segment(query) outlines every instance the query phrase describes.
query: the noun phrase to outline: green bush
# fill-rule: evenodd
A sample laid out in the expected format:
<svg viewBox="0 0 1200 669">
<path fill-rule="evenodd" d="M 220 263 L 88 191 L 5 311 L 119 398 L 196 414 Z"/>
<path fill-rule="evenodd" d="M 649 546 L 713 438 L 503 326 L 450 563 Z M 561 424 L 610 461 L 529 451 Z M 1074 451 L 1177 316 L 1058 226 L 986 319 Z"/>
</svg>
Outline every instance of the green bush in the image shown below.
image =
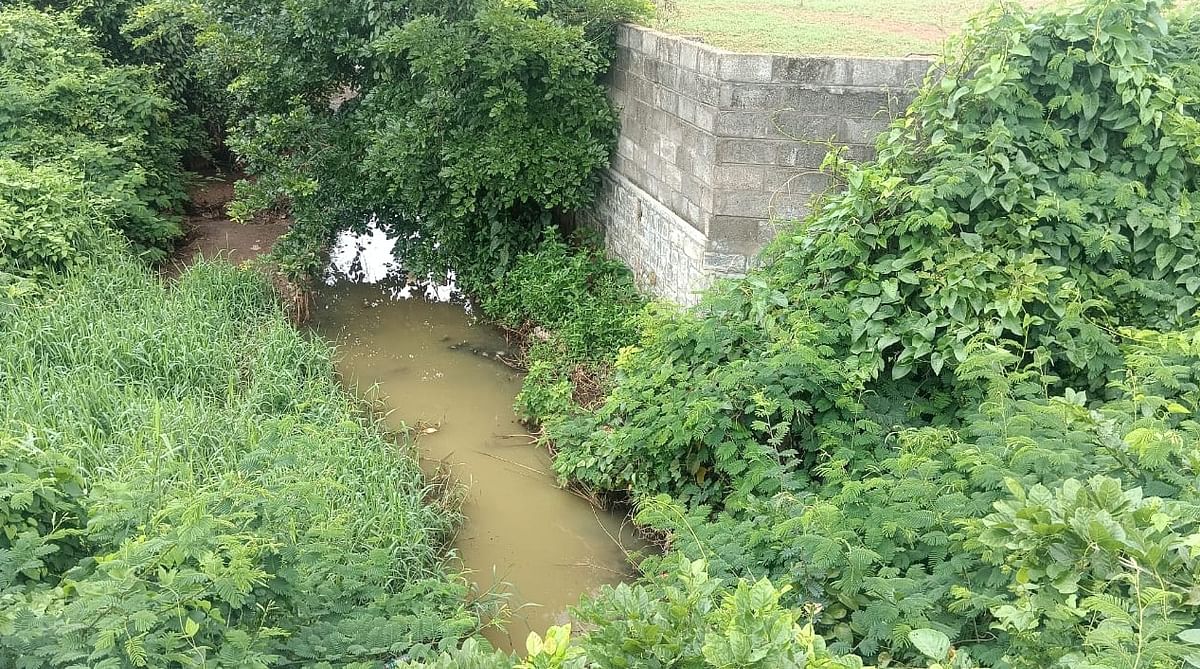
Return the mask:
<svg viewBox="0 0 1200 669">
<path fill-rule="evenodd" d="M 821 463 L 819 484 L 793 478 L 782 495 L 731 499 L 711 523 L 708 507 L 685 508 L 665 497 L 645 504 L 639 519 L 669 532 L 678 551 L 706 557 L 719 575 L 765 577 L 791 586 L 798 597 L 826 605 L 816 624 L 833 648 L 871 654 L 890 647 L 914 627 L 932 627 L 960 639 L 988 639 L 962 644 L 993 667 L 1052 667 L 1065 654 L 1084 648 L 1101 655 L 1100 637 L 1116 625 L 1096 624 L 1114 611 L 1089 608 L 1109 601 L 1132 615 L 1171 621 L 1164 629 L 1135 631 L 1165 648 L 1200 612 L 1186 594 L 1200 575 L 1199 553 L 1187 547 L 1200 540 L 1195 514 L 1200 497 L 1195 471 L 1200 461 L 1200 426 L 1195 422 L 1199 330 L 1157 341 L 1150 333 L 1126 333 L 1148 343 L 1128 347 L 1129 368 L 1117 399 L 1091 409 L 1082 392 L 1047 398 L 1041 375 L 998 371 L 989 365 L 1015 362 L 1013 355 L 982 351 L 968 365 L 987 358 L 990 398 L 975 412 L 965 412 L 959 428 L 906 428 L 878 458 L 843 448 Z M 1194 652 L 1175 647 L 1175 659 Z M 1156 595 L 1139 604 L 1142 594 Z"/>
<path fill-rule="evenodd" d="M 577 413 L 581 405 L 597 400 L 606 391 L 612 364 L 621 348 L 636 342 L 638 317 L 646 302 L 634 285 L 630 271 L 620 262 L 606 258 L 602 250 L 584 240 L 575 245 L 564 242 L 552 228 L 535 250 L 518 256 L 512 268 L 488 287 L 481 300 L 484 313 L 525 340 L 527 376 L 515 403 L 519 414 L 530 420 L 546 424 Z"/>
<path fill-rule="evenodd" d="M 400 654 L 416 657 L 450 647 L 479 625 L 464 603 L 466 584 L 442 571 L 443 551 L 456 514 L 434 499 L 411 450 L 385 437 L 336 384 L 328 348 L 291 328 L 263 279 L 253 272 L 216 263 L 193 266 L 170 290 L 133 260 L 114 260 L 79 270 L 51 296 L 20 299 L 0 316 L 0 609 L 0 664 L 7 667 L 134 666 L 166 667 L 373 666 Z"/>
<path fill-rule="evenodd" d="M 727 586 L 709 575 L 704 560 L 690 561 L 673 557 L 662 573 L 633 585 L 606 586 L 596 597 L 586 599 L 575 614 L 594 631 L 572 641 L 569 626 L 551 628 L 544 639 L 533 633 L 527 645 L 530 655 L 522 662 L 471 644 L 445 654 L 433 662 L 402 665 L 411 669 L 465 667 L 485 669 L 563 669 L 658 667 L 770 669 L 862 669 L 865 665 L 861 657 L 831 653 L 820 636 L 814 633 L 810 617 L 817 608 L 791 609 L 781 604 L 782 592 L 765 579 L 754 581 L 740 580 Z M 971 669 L 976 666 L 967 653 L 953 649 L 945 635 L 933 629 L 913 630 L 911 638 L 927 657 L 919 666 L 935 669 Z"/>
<path fill-rule="evenodd" d="M 614 359 L 618 351 L 636 339 L 638 326 L 636 318 L 645 301 L 634 286 L 631 273 L 623 263 L 607 258 L 602 250 L 587 242 L 572 246 L 560 239 L 552 229 L 536 249 L 518 257 L 512 268 L 499 278 L 481 298 L 484 313 L 506 327 L 516 330 L 539 326 L 555 334 L 573 357 L 571 361 Z"/>
<path fill-rule="evenodd" d="M 155 3 L 148 0 L 32 0 L 30 4 L 41 9 L 64 12 L 93 34 L 98 47 L 111 62 L 121 65 L 143 66 L 152 69 L 164 95 L 173 102 L 172 120 L 175 132 L 184 139 L 187 159 L 213 158 L 212 150 L 221 148 L 228 113 L 227 98 L 223 91 L 228 82 L 228 74 L 213 70 L 195 43 L 195 31 L 187 16 L 164 11 Z"/>
<path fill-rule="evenodd" d="M 180 154 L 186 145 L 171 122 L 173 108 L 147 68 L 108 65 L 86 32 L 67 15 L 42 13 L 32 9 L 10 8 L 0 11 L 0 78 L 4 87 L 0 105 L 0 271 L 36 278 L 74 266 L 86 260 L 110 229 L 124 234 L 136 251 L 151 260 L 160 260 L 180 231 L 177 221 L 165 214 L 180 205 L 184 197 Z"/>
</svg>

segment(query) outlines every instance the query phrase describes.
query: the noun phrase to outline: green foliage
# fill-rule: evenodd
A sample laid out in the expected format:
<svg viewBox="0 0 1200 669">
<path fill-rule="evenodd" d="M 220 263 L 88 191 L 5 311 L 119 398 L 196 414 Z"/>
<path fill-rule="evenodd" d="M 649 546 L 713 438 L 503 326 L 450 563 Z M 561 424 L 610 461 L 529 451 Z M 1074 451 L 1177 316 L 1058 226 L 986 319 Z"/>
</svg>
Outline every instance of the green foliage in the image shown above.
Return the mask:
<svg viewBox="0 0 1200 669">
<path fill-rule="evenodd" d="M 841 420 L 835 412 L 856 410 L 845 367 L 832 358 L 839 329 L 818 327 L 816 316 L 804 308 L 785 310 L 774 307 L 788 302 L 786 296 L 756 278 L 708 296 L 708 318 L 697 318 L 667 307 L 654 307 L 637 348 L 625 352 L 617 363 L 617 383 L 605 404 L 593 414 L 552 426 L 551 437 L 561 446 L 555 469 L 591 485 L 610 489 L 631 488 L 638 493 L 673 492 L 699 502 L 713 501 L 731 487 L 777 491 L 780 485 L 779 466 L 797 459 L 807 465 L 813 464 L 823 441 L 859 443 L 862 438 L 852 419 Z"/>
<path fill-rule="evenodd" d="M 173 667 L 374 666 L 391 657 L 433 655 L 474 631 L 479 622 L 464 605 L 465 584 L 442 571 L 443 549 L 456 514 L 431 498 L 413 453 L 384 436 L 336 384 L 328 348 L 290 327 L 261 276 L 221 264 L 196 264 L 170 289 L 134 261 L 117 259 L 75 272 L 52 297 L 22 298 L 0 317 L 0 594 L 0 664 L 7 667 L 132 666 Z"/>
<path fill-rule="evenodd" d="M 32 0 L 33 6 L 64 12 L 95 35 L 97 45 L 109 60 L 120 65 L 145 66 L 152 69 L 164 95 L 174 103 L 172 119 L 176 132 L 183 138 L 190 158 L 210 157 L 210 150 L 222 141 L 226 99 L 222 91 L 227 81 L 227 76 L 210 71 L 195 44 L 195 31 L 185 17 L 163 12 L 146 0 Z"/>
<path fill-rule="evenodd" d="M 573 246 L 561 240 L 551 229 L 537 248 L 518 257 L 512 268 L 496 281 L 482 299 L 483 313 L 506 327 L 516 329 L 539 326 L 554 333 L 573 357 L 571 361 L 614 359 L 621 348 L 630 344 L 637 336 L 637 315 L 645 303 L 635 287 L 629 270 L 621 262 L 607 258 L 602 250 L 586 242 Z"/>
<path fill-rule="evenodd" d="M 108 65 L 87 34 L 67 16 L 17 8 L 0 11 L 0 77 L 4 93 L 0 98 L 0 272 L 37 279 L 79 265 L 102 245 L 110 229 L 124 233 L 136 251 L 155 261 L 179 233 L 177 221 L 161 213 L 177 207 L 184 197 L 179 156 L 185 145 L 171 123 L 172 106 L 146 68 Z"/>
<path fill-rule="evenodd" d="M 826 164 L 846 185 L 778 240 L 749 278 L 716 286 L 692 312 L 658 309 L 644 321 L 641 341 L 621 354 L 611 395 L 599 410 L 551 425 L 559 474 L 598 488 L 630 492 L 641 504 L 640 520 L 666 532 L 673 550 L 706 561 L 720 578 L 770 579 L 784 589 L 784 605 L 819 604 L 812 626 L 834 653 L 853 653 L 880 664 L 940 655 L 952 644 L 992 667 L 1178 667 L 1197 656 L 1197 557 L 1198 387 L 1196 239 L 1200 226 L 1191 208 L 1198 168 L 1196 18 L 1187 15 L 1170 28 L 1157 0 L 1112 0 L 1034 14 L 1008 6 L 977 22 L 902 116 L 878 139 L 879 159 L 856 167 L 833 155 Z"/>
<path fill-rule="evenodd" d="M 608 61 L 610 26 L 646 9 L 640 0 L 563 0 L 543 3 L 472 0 L 451 3 L 306 0 L 281 13 L 267 0 L 210 0 L 197 12 L 178 0 L 159 0 L 155 5 L 193 17 L 214 70 L 236 73 L 229 88 L 245 118 L 231 130 L 230 144 L 259 179 L 243 188 L 239 216 L 269 206 L 286 206 L 299 223 L 279 247 L 280 264 L 292 274 L 306 274 L 320 267 L 320 255 L 335 231 L 374 220 L 397 238 L 420 234 L 426 251 L 437 245 L 436 257 L 407 257 L 408 265 L 453 262 L 467 287 L 480 290 L 536 243 L 555 212 L 577 208 L 591 199 L 598 169 L 605 165 L 616 134 L 616 119 L 598 80 Z"/>
<path fill-rule="evenodd" d="M 1143 496 L 1142 488 L 1124 488 L 1121 480 L 1098 475 L 1083 483 L 1070 477 L 1053 491 L 1039 484 L 1028 490 L 1012 483 L 1013 500 L 997 503 L 996 512 L 981 520 L 978 541 L 990 563 L 1018 568 L 1008 595 L 992 605 L 996 627 L 1013 637 L 1014 652 L 1030 667 L 1062 657 L 1066 663 L 1082 660 L 1087 651 L 1098 657 L 1097 665 L 1110 667 L 1169 666 L 1197 651 L 1197 646 L 1177 640 L 1179 633 L 1195 624 L 1200 611 L 1193 596 L 1200 571 L 1200 511 L 1192 494 L 1185 501 Z"/>
<path fill-rule="evenodd" d="M 72 460 L 53 453 L 40 452 L 31 444 L 11 438 L 0 439 L 0 597 L 15 587 L 35 582 L 57 580 L 69 566 L 82 557 L 82 549 L 77 538 L 85 519 L 83 506 L 84 482 Z"/>
<path fill-rule="evenodd" d="M 669 531 L 679 551 L 707 557 L 720 574 L 765 576 L 794 587 L 799 596 L 825 604 L 816 626 L 835 648 L 874 655 L 885 648 L 898 655 L 912 627 L 933 627 L 960 639 L 979 639 L 962 645 L 993 667 L 1071 666 L 1070 654 L 1085 648 L 1088 666 L 1158 666 L 1117 659 L 1139 643 L 1177 661 L 1196 650 L 1173 642 L 1174 635 L 1200 615 L 1194 598 L 1200 530 L 1195 526 L 1200 429 L 1195 421 L 1198 330 L 1160 340 L 1147 333 L 1128 332 L 1138 343 L 1127 346 L 1131 366 L 1125 379 L 1114 386 L 1119 398 L 1092 409 L 1081 392 L 1046 398 L 1042 376 L 1028 372 L 1001 375 L 992 381 L 988 399 L 957 428 L 906 428 L 880 457 L 841 449 L 820 465 L 820 483 L 791 479 L 788 490 L 776 496 L 726 500 L 727 506 L 710 522 L 710 508 L 684 508 L 664 497 L 644 504 L 639 520 Z M 966 365 L 982 365 L 1015 356 L 984 349 Z M 1085 487 L 1076 481 L 1079 476 L 1094 477 Z"/>
<path fill-rule="evenodd" d="M 769 580 L 740 580 L 727 586 L 709 575 L 704 560 L 691 561 L 677 557 L 666 560 L 662 573 L 632 585 L 606 586 L 596 597 L 586 598 L 574 614 L 595 629 L 568 646 L 569 628 L 551 628 L 546 641 L 531 633 L 528 658 L 522 663 L 498 654 L 485 654 L 472 644 L 446 655 L 435 662 L 404 665 L 411 669 L 439 667 L 462 667 L 534 669 L 604 669 L 681 667 L 691 669 L 864 669 L 868 667 L 859 656 L 833 654 L 812 628 L 811 614 L 816 608 L 790 609 L 780 603 L 786 591 L 777 589 Z M 916 665 L 933 669 L 970 669 L 976 666 L 967 653 L 953 649 L 943 633 L 922 628 L 913 632 L 918 643 L 927 650 L 928 660 Z"/>
<path fill-rule="evenodd" d="M 611 366 L 621 348 L 636 342 L 638 317 L 645 303 L 634 285 L 629 270 L 621 263 L 607 258 L 599 248 L 585 240 L 571 246 L 550 229 L 537 249 L 519 256 L 511 269 L 492 284 L 485 293 L 481 304 L 486 315 L 526 340 L 526 380 L 516 400 L 517 411 L 528 419 L 546 424 L 577 413 L 579 405 L 594 402 L 606 389 Z"/>
<path fill-rule="evenodd" d="M 818 214 L 778 244 L 768 275 L 775 279 L 802 278 L 796 289 L 845 298 L 850 334 L 847 344 L 857 364 L 873 375 L 908 376 L 918 363 L 938 375 L 963 360 L 969 339 L 981 333 L 1049 353 L 1064 377 L 1101 387 L 1105 372 L 1119 362 L 1112 331 L 1121 325 L 1167 329 L 1190 321 L 1197 306 L 1197 216 L 1192 207 L 1200 161 L 1200 126 L 1190 106 L 1198 91 L 1175 85 L 1177 41 L 1195 40 L 1194 34 L 1170 35 L 1160 0 L 1090 2 L 1068 10 L 1030 15 L 1012 8 L 983 17 L 960 43 L 955 59 L 942 63 L 940 77 L 928 83 L 905 115 L 878 139 L 878 160 L 845 169 L 846 192 L 829 198 Z"/>
</svg>

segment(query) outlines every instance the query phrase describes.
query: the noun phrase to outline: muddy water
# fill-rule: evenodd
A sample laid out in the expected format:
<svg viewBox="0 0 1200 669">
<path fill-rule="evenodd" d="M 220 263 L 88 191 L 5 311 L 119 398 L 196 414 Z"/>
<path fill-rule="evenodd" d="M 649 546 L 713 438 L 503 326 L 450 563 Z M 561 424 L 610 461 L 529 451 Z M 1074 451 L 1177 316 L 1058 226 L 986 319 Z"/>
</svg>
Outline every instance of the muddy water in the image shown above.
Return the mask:
<svg viewBox="0 0 1200 669">
<path fill-rule="evenodd" d="M 330 285 L 321 291 L 314 314 L 316 330 L 338 346 L 339 369 L 348 384 L 383 398 L 393 427 L 415 427 L 428 472 L 447 466 L 456 480 L 469 487 L 463 511 L 467 517 L 454 542 L 458 555 L 482 592 L 500 584 L 510 592 L 511 621 L 505 630 L 489 630 L 489 639 L 504 650 L 521 649 L 530 630 L 543 633 L 548 626 L 566 622 L 566 608 L 577 603 L 581 594 L 630 578 L 630 566 L 625 551 L 637 547 L 630 528 L 620 517 L 595 508 L 581 497 L 558 488 L 545 451 L 530 445 L 531 439 L 511 408 L 521 384 L 520 375 L 494 358 L 508 346 L 497 331 L 476 321 L 449 282 L 388 286 L 390 247 L 377 238 L 344 238 L 335 253 Z"/>
</svg>

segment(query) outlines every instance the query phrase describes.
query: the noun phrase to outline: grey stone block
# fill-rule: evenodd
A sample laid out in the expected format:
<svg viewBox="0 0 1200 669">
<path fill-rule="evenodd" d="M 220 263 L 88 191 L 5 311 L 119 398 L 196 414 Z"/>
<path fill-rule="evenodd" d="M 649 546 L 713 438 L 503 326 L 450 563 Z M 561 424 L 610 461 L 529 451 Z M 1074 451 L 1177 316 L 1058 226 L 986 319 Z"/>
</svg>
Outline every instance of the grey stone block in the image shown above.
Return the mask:
<svg viewBox="0 0 1200 669">
<path fill-rule="evenodd" d="M 813 169 L 789 169 L 776 167 L 765 170 L 763 188 L 774 194 L 799 194 L 803 195 L 823 192 L 827 190 L 831 182 L 830 176 Z"/>
<path fill-rule="evenodd" d="M 658 88 L 655 92 L 655 98 L 654 103 L 656 108 L 672 116 L 677 116 L 679 111 L 679 94 L 667 88 Z"/>
<path fill-rule="evenodd" d="M 732 254 L 727 254 L 712 252 L 706 252 L 704 259 L 704 270 L 721 274 L 731 274 L 736 275 L 746 272 L 747 260 L 744 255 Z"/>
<path fill-rule="evenodd" d="M 745 257 L 748 266 L 759 253 L 763 245 L 755 238 L 754 239 L 734 240 L 710 239 L 708 246 L 708 252 L 732 255 L 739 255 Z"/>
<path fill-rule="evenodd" d="M 680 119 L 686 122 L 694 125 L 696 120 L 696 112 L 698 104 L 693 100 L 684 96 L 679 96 L 677 114 Z"/>
<path fill-rule="evenodd" d="M 628 91 L 629 87 L 629 80 L 630 76 L 627 70 L 623 68 L 614 68 L 609 74 L 607 78 L 607 83 L 611 90 L 614 88 L 621 91 Z"/>
<path fill-rule="evenodd" d="M 745 165 L 720 165 L 715 168 L 713 186 L 719 189 L 738 190 L 764 190 L 766 182 L 764 168 L 759 166 Z"/>
<path fill-rule="evenodd" d="M 676 37 L 666 37 L 660 36 L 658 43 L 657 57 L 661 61 L 669 63 L 677 66 L 679 62 L 679 56 L 681 45 L 680 39 Z"/>
<path fill-rule="evenodd" d="M 773 65 L 772 80 L 778 83 L 803 83 L 815 85 L 845 85 L 850 83 L 852 69 L 848 59 L 827 57 L 776 56 Z"/>
<path fill-rule="evenodd" d="M 827 154 L 832 147 L 821 143 L 813 142 L 782 142 L 777 145 L 774 162 L 777 165 L 784 167 L 803 167 L 815 169 L 819 167 Z"/>
<path fill-rule="evenodd" d="M 670 88 L 676 88 L 678 84 L 679 70 L 676 66 L 664 61 L 653 59 L 648 59 L 645 63 L 645 77 L 650 81 L 656 84 Z"/>
<path fill-rule="evenodd" d="M 699 45 L 697 65 L 697 71 L 703 75 L 715 78 L 719 78 L 723 52 L 706 45 Z"/>
<path fill-rule="evenodd" d="M 654 155 L 663 163 L 657 166 L 657 171 L 661 173 L 673 165 L 679 145 L 664 135 L 659 138 L 654 147 Z"/>
<path fill-rule="evenodd" d="M 891 119 L 885 115 L 877 118 L 864 119 L 858 118 L 845 118 L 840 121 L 837 136 L 841 142 L 849 144 L 873 144 L 877 136 L 887 128 Z"/>
<path fill-rule="evenodd" d="M 641 33 L 641 43 L 638 49 L 644 54 L 656 57 L 658 49 L 658 42 L 660 37 L 656 32 L 643 30 Z"/>
<path fill-rule="evenodd" d="M 626 68 L 631 76 L 643 77 L 646 59 L 642 53 L 635 51 L 630 51 Z"/>
<path fill-rule="evenodd" d="M 715 133 L 722 137 L 751 138 L 767 138 L 771 114 L 763 112 L 728 111 L 722 111 L 717 114 Z"/>
<path fill-rule="evenodd" d="M 676 146 L 684 143 L 685 129 L 689 128 L 688 124 L 684 123 L 676 116 L 666 127 L 666 137 L 672 141 Z"/>
<path fill-rule="evenodd" d="M 767 218 L 772 206 L 773 194 L 760 190 L 754 191 L 717 191 L 714 196 L 714 217 L 719 215 L 753 218 Z"/>
<path fill-rule="evenodd" d="M 707 105 L 718 105 L 721 97 L 721 84 L 717 80 L 692 71 L 681 70 L 678 77 L 676 88 L 681 94 Z"/>
<path fill-rule="evenodd" d="M 771 163 L 774 158 L 776 150 L 776 143 L 768 140 L 750 139 L 718 139 L 716 146 L 716 164 L 750 164 L 761 165 Z"/>
<path fill-rule="evenodd" d="M 682 186 L 682 175 L 680 170 L 676 167 L 672 165 L 663 171 L 661 177 L 664 184 L 673 191 L 679 191 Z M 682 210 L 682 207 L 675 207 L 677 213 Z"/>
<path fill-rule="evenodd" d="M 903 89 L 913 88 L 919 84 L 925 73 L 932 66 L 932 61 L 923 59 L 855 58 L 848 61 L 851 67 L 851 83 L 856 86 L 865 87 L 885 87 Z"/>
<path fill-rule="evenodd" d="M 623 25 L 618 25 L 615 31 L 614 41 L 618 47 L 628 47 L 629 43 L 629 38 L 633 31 L 628 24 L 621 24 Z"/>
<path fill-rule="evenodd" d="M 698 205 L 704 198 L 705 191 L 709 190 L 709 186 L 698 177 L 694 172 L 680 168 L 681 182 L 680 190 L 694 203 Z"/>
<path fill-rule="evenodd" d="M 696 108 L 694 124 L 699 128 L 710 133 L 715 132 L 718 113 L 715 108 L 704 106 L 700 106 Z"/>
<path fill-rule="evenodd" d="M 810 210 L 810 205 L 814 196 L 810 194 L 779 194 L 772 197 L 769 205 L 767 218 L 788 220 L 795 219 L 800 219 L 807 215 Z"/>
<path fill-rule="evenodd" d="M 737 82 L 757 82 L 764 83 L 771 82 L 774 57 L 769 55 L 759 54 L 746 54 L 722 53 L 720 59 L 720 78 L 726 81 Z"/>
<path fill-rule="evenodd" d="M 838 118 L 831 116 L 812 115 L 799 111 L 792 111 L 782 110 L 771 114 L 769 127 L 769 136 L 782 139 L 788 139 L 796 141 L 829 141 L 839 137 L 840 122 Z"/>
<path fill-rule="evenodd" d="M 692 42 L 684 42 L 680 44 L 678 65 L 683 69 L 695 72 L 698 68 L 700 53 L 700 49 L 698 45 Z"/>
<path fill-rule="evenodd" d="M 645 102 L 652 100 L 653 92 L 655 85 L 651 82 L 644 78 L 639 76 L 632 76 L 628 83 L 631 98 Z"/>
<path fill-rule="evenodd" d="M 620 26 L 620 31 L 624 34 L 625 45 L 631 50 L 637 51 L 641 49 L 643 37 L 643 32 L 640 28 L 627 25 Z"/>
<path fill-rule="evenodd" d="M 789 102 L 791 92 L 789 87 L 770 84 L 753 84 L 739 83 L 733 85 L 727 102 L 722 100 L 722 108 L 738 110 L 771 110 L 785 107 Z"/>
<path fill-rule="evenodd" d="M 759 240 L 759 223 L 761 219 L 735 216 L 713 216 L 709 222 L 707 232 L 710 242 L 715 241 L 750 243 L 757 244 Z"/>
</svg>

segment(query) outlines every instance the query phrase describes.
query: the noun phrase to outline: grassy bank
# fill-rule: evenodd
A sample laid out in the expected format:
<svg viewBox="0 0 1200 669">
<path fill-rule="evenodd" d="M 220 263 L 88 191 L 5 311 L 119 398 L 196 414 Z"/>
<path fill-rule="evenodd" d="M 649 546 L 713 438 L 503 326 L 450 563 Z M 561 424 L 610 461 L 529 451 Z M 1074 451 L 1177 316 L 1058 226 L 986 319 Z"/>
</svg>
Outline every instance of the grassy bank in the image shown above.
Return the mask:
<svg viewBox="0 0 1200 669">
<path fill-rule="evenodd" d="M 992 0 L 761 0 L 750 2 L 739 0 L 671 0 L 660 5 L 657 27 L 672 33 L 701 36 L 707 43 L 734 51 L 881 56 L 902 56 L 910 54 L 938 54 L 946 37 L 958 33 L 968 18 L 992 4 Z M 1018 3 L 1027 7 L 1048 6 L 1060 0 L 1022 0 Z"/>
<path fill-rule="evenodd" d="M 444 542 L 456 516 L 428 486 L 407 444 L 385 437 L 335 383 L 328 348 L 291 328 L 259 275 L 219 263 L 197 264 L 170 288 L 134 260 L 113 259 L 79 272 L 47 297 L 3 303 L 0 333 L 0 470 L 6 488 L 0 498 L 0 611 L 0 665 L 27 667 L 71 666 L 80 656 L 137 666 L 139 656 L 154 666 L 266 667 L 295 664 L 377 662 L 403 654 L 415 656 L 473 631 L 477 620 L 464 609 L 465 586 L 442 569 Z"/>
</svg>

